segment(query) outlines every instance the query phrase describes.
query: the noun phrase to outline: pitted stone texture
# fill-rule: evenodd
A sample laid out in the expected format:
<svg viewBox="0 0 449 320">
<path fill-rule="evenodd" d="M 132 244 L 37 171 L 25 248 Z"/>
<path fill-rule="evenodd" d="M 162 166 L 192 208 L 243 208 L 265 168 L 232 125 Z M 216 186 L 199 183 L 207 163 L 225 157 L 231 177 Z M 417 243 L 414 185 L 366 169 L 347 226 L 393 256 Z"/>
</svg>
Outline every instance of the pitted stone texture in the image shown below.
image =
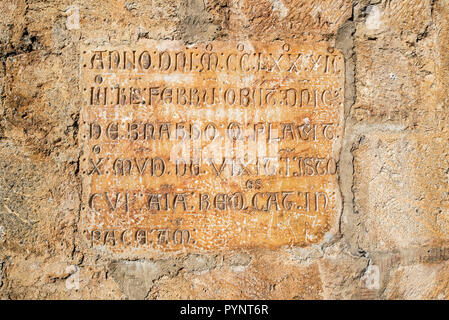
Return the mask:
<svg viewBox="0 0 449 320">
<path fill-rule="evenodd" d="M 385 299 L 400 300 L 404 299 L 411 300 L 422 300 L 426 299 L 437 300 L 447 300 L 449 296 L 447 274 L 449 271 L 448 261 L 437 264 L 418 264 L 406 266 L 402 266 L 392 270 L 390 273 L 388 285 L 383 294 Z"/>
<path fill-rule="evenodd" d="M 429 35 L 435 35 L 436 27 L 432 22 L 431 13 L 431 0 L 427 1 L 382 1 L 381 3 L 364 6 L 360 4 L 355 11 L 357 19 L 357 29 L 354 35 L 356 59 L 356 76 L 357 98 L 352 110 L 352 115 L 357 121 L 370 122 L 388 122 L 406 125 L 413 127 L 427 125 L 431 125 L 431 118 L 436 106 L 428 101 L 433 101 L 436 93 L 435 79 L 438 66 L 435 62 L 435 58 L 438 54 L 435 50 L 434 44 L 435 38 Z"/>
<path fill-rule="evenodd" d="M 441 133 L 413 134 L 401 132 L 383 133 L 372 132 L 362 136 L 358 146 L 354 151 L 354 181 L 355 213 L 361 224 L 360 231 L 357 237 L 358 246 L 368 251 L 380 251 L 428 245 L 447 245 L 449 241 L 447 230 L 449 222 L 446 218 L 448 214 L 447 178 L 448 156 L 437 152 L 447 145 L 447 141 Z"/>
</svg>

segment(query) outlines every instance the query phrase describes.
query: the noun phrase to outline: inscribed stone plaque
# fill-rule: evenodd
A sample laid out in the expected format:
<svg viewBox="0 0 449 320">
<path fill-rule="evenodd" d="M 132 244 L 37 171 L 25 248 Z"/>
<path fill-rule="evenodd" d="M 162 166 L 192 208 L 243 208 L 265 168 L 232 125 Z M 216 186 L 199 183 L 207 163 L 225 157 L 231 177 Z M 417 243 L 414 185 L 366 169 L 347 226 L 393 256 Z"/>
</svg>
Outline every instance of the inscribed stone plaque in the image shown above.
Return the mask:
<svg viewBox="0 0 449 320">
<path fill-rule="evenodd" d="M 338 184 L 337 165 L 343 131 L 344 63 L 342 55 L 325 43 L 277 42 L 214 42 L 188 46 L 176 41 L 149 41 L 138 46 L 83 48 L 81 57 L 82 123 L 82 145 L 81 170 L 83 179 L 81 227 L 90 245 L 114 251 L 153 252 L 214 250 L 259 247 L 304 246 L 323 241 L 326 233 L 333 234 L 337 231 L 341 202 Z"/>
</svg>

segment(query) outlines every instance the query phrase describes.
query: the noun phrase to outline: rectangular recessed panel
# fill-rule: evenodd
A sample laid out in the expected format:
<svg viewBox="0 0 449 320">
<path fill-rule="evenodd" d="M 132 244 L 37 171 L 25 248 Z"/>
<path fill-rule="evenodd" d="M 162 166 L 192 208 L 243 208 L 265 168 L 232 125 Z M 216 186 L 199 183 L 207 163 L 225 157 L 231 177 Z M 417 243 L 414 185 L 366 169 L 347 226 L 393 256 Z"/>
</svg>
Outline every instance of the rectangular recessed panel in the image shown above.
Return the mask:
<svg viewBox="0 0 449 320">
<path fill-rule="evenodd" d="M 92 246 L 118 252 L 137 252 L 148 253 L 184 251 L 191 252 L 255 247 L 306 246 L 323 241 L 326 235 L 337 232 L 341 201 L 338 184 L 337 166 L 343 131 L 344 57 L 327 43 L 275 42 L 213 42 L 188 46 L 178 41 L 149 41 L 144 44 L 124 47 L 87 47 L 82 49 L 81 66 L 81 86 L 83 101 L 81 116 L 81 132 L 83 151 L 80 168 L 83 178 L 81 228 Z"/>
</svg>

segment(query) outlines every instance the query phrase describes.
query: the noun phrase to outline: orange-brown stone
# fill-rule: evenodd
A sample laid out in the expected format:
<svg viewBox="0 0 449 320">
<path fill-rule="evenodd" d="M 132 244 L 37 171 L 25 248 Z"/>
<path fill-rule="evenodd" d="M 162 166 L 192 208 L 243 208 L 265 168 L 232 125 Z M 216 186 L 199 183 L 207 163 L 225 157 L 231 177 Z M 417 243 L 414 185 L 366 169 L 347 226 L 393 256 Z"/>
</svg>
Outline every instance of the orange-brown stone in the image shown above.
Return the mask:
<svg viewBox="0 0 449 320">
<path fill-rule="evenodd" d="M 82 49 L 82 137 L 84 153 L 82 157 L 83 205 L 81 225 L 92 247 L 104 246 L 113 252 L 128 249 L 151 254 L 156 251 L 199 251 L 292 245 L 305 246 L 323 241 L 325 235 L 335 233 L 341 206 L 337 175 L 337 165 L 343 129 L 344 61 L 341 54 L 324 42 L 304 43 L 296 41 L 258 42 L 208 42 L 189 47 L 178 41 L 149 41 L 135 47 L 87 47 Z"/>
</svg>

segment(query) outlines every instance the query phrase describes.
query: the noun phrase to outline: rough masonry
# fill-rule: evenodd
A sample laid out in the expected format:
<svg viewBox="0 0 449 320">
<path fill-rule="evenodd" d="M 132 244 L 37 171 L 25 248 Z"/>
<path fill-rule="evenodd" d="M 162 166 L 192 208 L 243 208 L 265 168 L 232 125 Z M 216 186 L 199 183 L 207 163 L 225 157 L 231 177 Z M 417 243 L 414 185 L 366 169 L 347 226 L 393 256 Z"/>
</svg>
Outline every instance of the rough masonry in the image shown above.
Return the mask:
<svg viewBox="0 0 449 320">
<path fill-rule="evenodd" d="M 448 299 L 449 237 L 448 65 L 449 0 L 296 0 L 72 1 L 6 0 L 1 2 L 0 41 L 0 295 L 1 299 L 329 299 Z M 208 155 L 197 158 L 193 148 L 202 150 L 211 145 Z M 263 145 L 266 153 L 249 161 L 244 155 L 257 155 Z"/>
</svg>

